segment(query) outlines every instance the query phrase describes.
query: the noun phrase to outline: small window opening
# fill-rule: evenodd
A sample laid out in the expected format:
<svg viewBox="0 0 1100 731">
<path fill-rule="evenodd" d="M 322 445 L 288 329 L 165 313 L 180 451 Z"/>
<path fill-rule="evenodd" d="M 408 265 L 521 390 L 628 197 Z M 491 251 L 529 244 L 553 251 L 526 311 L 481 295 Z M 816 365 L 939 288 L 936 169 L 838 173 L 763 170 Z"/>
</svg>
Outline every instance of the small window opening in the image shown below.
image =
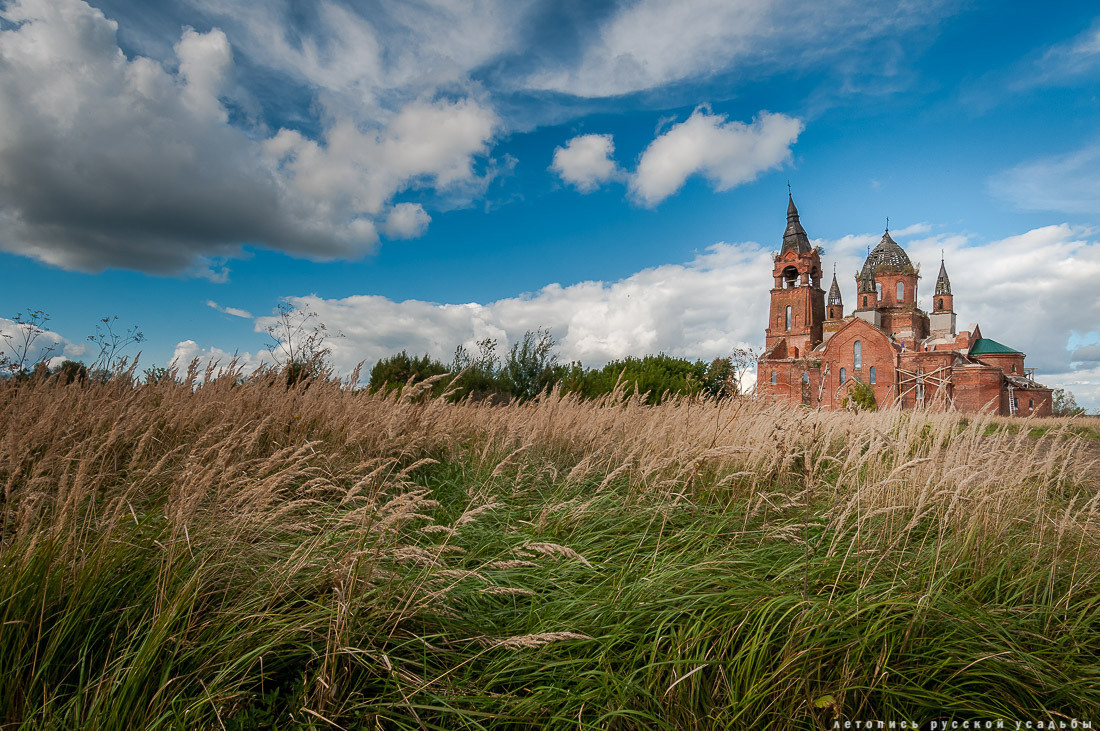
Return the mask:
<svg viewBox="0 0 1100 731">
<path fill-rule="evenodd" d="M 873 365 L 869 370 L 869 383 L 873 385 L 876 384 L 876 369 Z"/>
<path fill-rule="evenodd" d="M 862 341 L 856 340 L 853 346 L 853 365 L 854 369 L 862 369 Z"/>
<path fill-rule="evenodd" d="M 790 330 L 792 322 L 792 307 L 788 305 L 785 311 L 786 319 L 785 317 L 786 330 Z"/>
<path fill-rule="evenodd" d="M 877 300 L 882 300 L 882 285 L 880 282 L 876 282 L 876 292 Z"/>
<path fill-rule="evenodd" d="M 900 303 L 900 301 L 904 301 L 904 281 L 897 281 L 897 299 Z"/>
<path fill-rule="evenodd" d="M 841 368 L 839 374 L 840 384 L 844 384 L 847 379 L 846 372 L 846 368 Z"/>
<path fill-rule="evenodd" d="M 776 371 L 773 370 L 771 373 L 771 384 L 776 384 L 777 382 L 777 375 Z"/>
</svg>

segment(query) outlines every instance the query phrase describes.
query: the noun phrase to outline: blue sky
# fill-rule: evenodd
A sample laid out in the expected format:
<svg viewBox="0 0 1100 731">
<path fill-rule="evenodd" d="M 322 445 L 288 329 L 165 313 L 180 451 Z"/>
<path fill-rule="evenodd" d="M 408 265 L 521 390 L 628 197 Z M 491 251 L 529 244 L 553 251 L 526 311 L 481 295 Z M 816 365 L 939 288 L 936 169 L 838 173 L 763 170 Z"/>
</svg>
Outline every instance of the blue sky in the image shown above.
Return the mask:
<svg viewBox="0 0 1100 731">
<path fill-rule="evenodd" d="M 449 360 L 455 346 L 494 336 L 506 343 L 539 326 L 551 327 L 563 358 L 598 365 L 612 358 L 660 351 L 707 359 L 763 343 L 771 251 L 780 246 L 789 180 L 805 226 L 837 271 L 845 298 L 855 292 L 852 275 L 890 217 L 891 232 L 925 271 L 920 292 L 927 307 L 942 249 L 954 287 L 960 323 L 980 322 L 984 334 L 1026 352 L 1041 382 L 1071 389 L 1084 406 L 1100 409 L 1100 16 L 1085 3 L 683 0 L 619 2 L 251 2 L 203 0 L 153 3 L 28 0 L 0 4 L 0 329 L 20 310 L 45 309 L 60 350 L 76 358 L 99 318 L 112 314 L 144 330 L 143 363 L 238 353 L 252 364 L 264 358 L 266 319 L 281 301 L 309 309 L 345 336 L 332 341 L 334 360 L 344 370 L 403 348 Z"/>
</svg>

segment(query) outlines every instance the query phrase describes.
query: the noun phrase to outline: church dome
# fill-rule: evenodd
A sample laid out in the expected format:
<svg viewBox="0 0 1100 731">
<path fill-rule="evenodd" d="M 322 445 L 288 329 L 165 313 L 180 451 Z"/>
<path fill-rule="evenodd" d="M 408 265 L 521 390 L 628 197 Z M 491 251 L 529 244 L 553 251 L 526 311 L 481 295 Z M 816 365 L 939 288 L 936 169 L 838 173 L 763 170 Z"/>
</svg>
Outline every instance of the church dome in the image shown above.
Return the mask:
<svg viewBox="0 0 1100 731">
<path fill-rule="evenodd" d="M 898 271 L 911 270 L 913 266 L 906 252 L 892 239 L 887 229 L 879 243 L 868 255 L 862 269 L 862 274 L 873 274 L 879 270 Z"/>
</svg>

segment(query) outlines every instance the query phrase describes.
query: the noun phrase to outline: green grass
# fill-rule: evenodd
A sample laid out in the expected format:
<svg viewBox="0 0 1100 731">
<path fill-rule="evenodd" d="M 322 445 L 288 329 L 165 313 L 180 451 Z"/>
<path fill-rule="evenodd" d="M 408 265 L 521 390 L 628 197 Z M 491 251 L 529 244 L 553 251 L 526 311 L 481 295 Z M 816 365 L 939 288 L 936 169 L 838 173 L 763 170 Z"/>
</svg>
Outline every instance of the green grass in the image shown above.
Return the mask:
<svg viewBox="0 0 1100 731">
<path fill-rule="evenodd" d="M 315 535 L 288 534 L 228 547 L 215 522 L 178 537 L 155 512 L 94 541 L 74 565 L 55 540 L 5 548 L 0 573 L 1 718 L 20 728 L 159 727 L 271 728 L 363 724 L 416 728 L 577 726 L 595 728 L 813 728 L 837 718 L 960 719 L 1088 718 L 1100 708 L 1100 590 L 1095 564 L 1067 573 L 1064 556 L 1006 541 L 980 565 L 970 559 L 977 536 L 942 536 L 926 524 L 889 552 L 876 540 L 863 550 L 855 535 L 830 535 L 819 521 L 804 527 L 805 510 L 751 517 L 743 500 L 705 507 L 689 502 L 644 505 L 614 489 L 592 496 L 590 485 L 567 487 L 544 478 L 521 484 L 451 537 L 419 531 L 425 521 L 411 520 L 391 540 L 403 546 L 452 546 L 438 567 L 400 563 L 346 527 Z M 473 465 L 458 462 L 425 468 L 416 478 L 442 503 L 435 511 L 441 525 L 455 520 L 467 507 L 470 492 L 493 482 Z M 485 639 L 568 632 L 589 636 L 516 649 Z M 531 553 L 522 547 L 538 541 L 566 545 L 588 560 Z M 345 566 L 351 545 L 370 549 L 372 558 Z M 495 570 L 486 564 L 519 557 L 534 564 Z M 309 564 L 291 572 L 297 550 L 309 543 Z M 523 589 L 531 594 L 485 594 L 490 585 Z M 462 569 L 478 572 L 465 579 L 444 572 Z M 424 597 L 442 591 L 438 604 Z"/>
</svg>

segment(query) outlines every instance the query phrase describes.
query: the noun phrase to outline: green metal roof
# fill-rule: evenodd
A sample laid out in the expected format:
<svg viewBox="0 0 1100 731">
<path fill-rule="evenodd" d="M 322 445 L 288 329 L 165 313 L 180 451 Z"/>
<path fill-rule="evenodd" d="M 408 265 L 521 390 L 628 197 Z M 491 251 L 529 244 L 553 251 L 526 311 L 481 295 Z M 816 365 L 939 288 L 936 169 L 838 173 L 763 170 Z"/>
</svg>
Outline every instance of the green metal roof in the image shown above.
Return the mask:
<svg viewBox="0 0 1100 731">
<path fill-rule="evenodd" d="M 986 338 L 979 338 L 968 351 L 970 355 L 1016 354 L 1022 356 L 1021 352 L 1008 347 L 994 340 Z"/>
</svg>

